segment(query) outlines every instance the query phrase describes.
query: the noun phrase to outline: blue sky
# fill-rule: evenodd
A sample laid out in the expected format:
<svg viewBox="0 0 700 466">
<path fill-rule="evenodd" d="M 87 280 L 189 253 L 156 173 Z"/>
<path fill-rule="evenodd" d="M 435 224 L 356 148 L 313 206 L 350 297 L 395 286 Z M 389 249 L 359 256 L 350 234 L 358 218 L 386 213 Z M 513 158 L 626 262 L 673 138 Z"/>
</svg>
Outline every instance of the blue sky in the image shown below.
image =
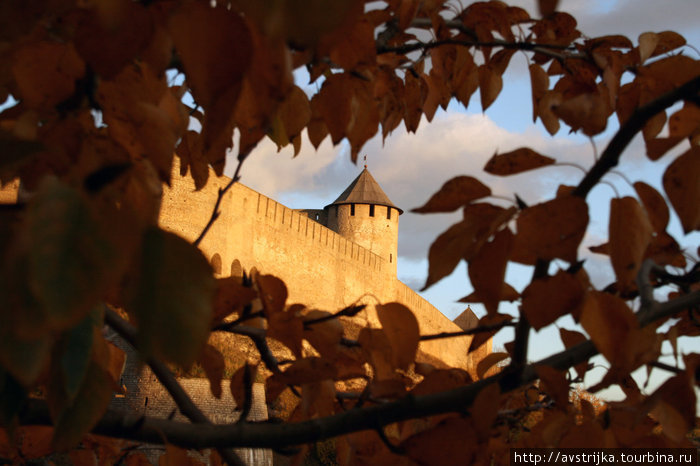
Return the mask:
<svg viewBox="0 0 700 466">
<path fill-rule="evenodd" d="M 407 211 L 400 219 L 398 277 L 414 289 L 422 288 L 427 272 L 427 251 L 431 242 L 450 225 L 459 220 L 461 213 L 424 216 L 410 213 L 411 208 L 419 206 L 449 178 L 464 174 L 475 176 L 491 186 L 495 194 L 511 198 L 515 192 L 531 205 L 551 197 L 559 184 L 576 184 L 584 173 L 571 167 L 546 167 L 534 177 L 530 174 L 505 178 L 490 177 L 480 171 L 495 151 L 505 152 L 525 145 L 563 161 L 590 167 L 594 160 L 593 146 L 588 139 L 578 135 L 567 135 L 566 127 L 552 138 L 539 123 L 533 125 L 527 59 L 521 54 L 515 54 L 504 78 L 504 90 L 492 107 L 482 114 L 477 93 L 467 109 L 453 102 L 445 113 L 440 109 L 431 123 L 423 120 L 416 134 L 408 134 L 401 126 L 382 143 L 380 136 L 372 139 L 364 148 L 370 170 L 393 202 Z M 274 144 L 267 142 L 260 145 L 244 165 L 242 182 L 292 208 L 319 208 L 333 201 L 358 174 L 362 164 L 352 165 L 348 148 L 344 143 L 334 149 L 327 138 L 317 152 L 305 139 L 300 155 L 294 159 L 290 148 L 277 153 Z M 579 20 L 579 28 L 585 35 L 625 34 L 636 44 L 640 32 L 674 30 L 684 35 L 690 44 L 700 48 L 700 32 L 697 27 L 700 10 L 697 0 L 630 0 L 612 1 L 562 0 L 559 9 L 571 12 Z M 612 270 L 603 257 L 588 253 L 587 247 L 605 242 L 607 237 L 607 211 L 610 197 L 635 194 L 622 175 L 635 181 L 641 179 L 658 188 L 663 170 L 671 160 L 670 155 L 655 164 L 646 160 L 641 139 L 637 138 L 624 154 L 617 173 L 605 177 L 616 189 L 601 184 L 590 194 L 591 223 L 581 249 L 582 256 L 587 258 L 586 268 L 595 284 L 601 287 L 615 280 Z M 461 264 L 452 274 L 422 294 L 451 319 L 455 317 L 466 307 L 455 301 L 471 292 L 465 265 Z M 530 359 L 536 360 L 562 349 L 556 327 L 551 326 L 531 336 Z M 525 266 L 509 266 L 506 280 L 520 291 L 528 282 L 531 273 Z M 593 141 L 599 154 L 617 126 L 614 117 L 607 131 Z M 694 253 L 700 240 L 700 234 L 687 236 L 683 242 Z M 677 218 L 672 214 L 671 229 L 680 241 L 682 235 Z M 495 347 L 513 338 L 506 330 L 496 337 Z M 682 341 L 681 349 L 699 351 L 698 343 Z M 565 318 L 557 322 L 557 326 L 576 328 L 572 320 Z M 514 2 L 532 12 L 535 0 Z M 593 384 L 602 373 L 587 375 L 586 384 Z M 687 47 L 684 52 L 698 59 L 698 51 Z M 484 314 L 483 308 L 476 304 L 471 308 L 480 316 Z M 297 74 L 298 85 L 305 85 L 303 74 Z M 663 380 L 663 374 L 653 375 L 655 384 Z M 515 313 L 514 307 L 503 306 L 502 311 Z"/>
</svg>

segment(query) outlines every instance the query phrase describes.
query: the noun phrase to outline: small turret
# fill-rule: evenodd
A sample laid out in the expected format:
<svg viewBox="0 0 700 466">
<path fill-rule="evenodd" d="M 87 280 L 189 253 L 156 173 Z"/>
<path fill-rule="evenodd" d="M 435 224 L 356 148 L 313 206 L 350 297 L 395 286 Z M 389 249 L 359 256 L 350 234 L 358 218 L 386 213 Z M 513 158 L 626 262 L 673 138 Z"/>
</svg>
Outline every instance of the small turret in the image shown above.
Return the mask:
<svg viewBox="0 0 700 466">
<path fill-rule="evenodd" d="M 396 269 L 399 215 L 404 212 L 392 203 L 365 166 L 364 170 L 358 176 L 335 201 L 324 208 L 328 227 L 344 237 L 371 251 L 386 260 L 389 265 L 389 271 L 396 276 Z"/>
</svg>

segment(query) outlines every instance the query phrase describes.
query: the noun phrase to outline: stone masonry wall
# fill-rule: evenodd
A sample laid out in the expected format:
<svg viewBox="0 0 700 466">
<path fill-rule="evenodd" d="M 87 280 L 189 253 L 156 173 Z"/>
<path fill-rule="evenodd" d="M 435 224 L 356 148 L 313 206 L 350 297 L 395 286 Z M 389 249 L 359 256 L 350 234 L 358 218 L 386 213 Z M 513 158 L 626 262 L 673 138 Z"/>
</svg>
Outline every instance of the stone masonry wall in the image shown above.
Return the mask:
<svg viewBox="0 0 700 466">
<path fill-rule="evenodd" d="M 368 304 L 368 309 L 357 318 L 379 327 L 373 304 L 395 301 L 403 303 L 413 310 L 418 320 L 422 334 L 459 331 L 461 329 L 412 290 L 396 278 L 394 264 L 334 232 L 310 218 L 307 213 L 293 210 L 237 182 L 222 199 L 221 214 L 199 247 L 210 260 L 216 256 L 221 263 L 221 276 L 228 276 L 233 268 L 241 266 L 248 271 L 253 267 L 262 273 L 272 274 L 284 279 L 289 291 L 288 303 L 298 302 L 319 309 L 334 311 L 358 302 Z M 218 189 L 228 183 L 228 177 L 216 178 L 213 174 L 205 188 L 195 192 L 192 180 L 174 175 L 180 171 L 176 166 L 171 187 L 164 190 L 160 222 L 161 226 L 191 240 L 197 237 L 208 220 L 217 196 Z M 431 361 L 439 360 L 450 366 L 465 368 L 469 366 L 466 352 L 469 342 L 468 337 L 421 342 L 420 351 L 428 356 Z"/>
</svg>

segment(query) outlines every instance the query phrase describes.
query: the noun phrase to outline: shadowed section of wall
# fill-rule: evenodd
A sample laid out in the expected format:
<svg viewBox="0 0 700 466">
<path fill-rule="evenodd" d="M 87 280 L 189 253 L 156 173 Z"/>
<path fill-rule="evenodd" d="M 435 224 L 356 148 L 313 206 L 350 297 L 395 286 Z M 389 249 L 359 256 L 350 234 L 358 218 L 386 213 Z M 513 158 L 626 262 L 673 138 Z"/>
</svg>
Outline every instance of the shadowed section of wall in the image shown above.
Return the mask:
<svg viewBox="0 0 700 466">
<path fill-rule="evenodd" d="M 127 353 L 127 360 L 121 379 L 125 393 L 114 397 L 109 408 L 127 412 L 132 415 L 162 418 L 171 418 L 178 421 L 188 422 L 187 418 L 181 414 L 170 395 L 163 387 L 150 369 L 139 361 L 137 353 L 122 339 L 111 331 L 107 338 Z M 178 382 L 197 406 L 211 422 L 216 424 L 235 423 L 240 417 L 240 411 L 236 411 L 236 404 L 231 393 L 229 380 L 222 380 L 222 396 L 218 399 L 212 395 L 208 378 L 178 378 Z M 264 421 L 268 419 L 268 412 L 265 400 L 265 389 L 263 383 L 254 383 L 253 388 L 252 405 L 247 421 Z M 272 465 L 272 451 L 265 449 L 236 449 L 237 454 L 247 465 Z M 158 445 L 150 445 L 143 451 L 152 463 L 158 464 L 158 457 L 164 453 L 166 447 Z M 206 462 L 207 455 L 203 455 L 199 460 Z"/>
<path fill-rule="evenodd" d="M 428 302 L 396 278 L 394 264 L 338 234 L 308 217 L 308 213 L 293 210 L 237 182 L 224 197 L 221 204 L 221 214 L 200 245 L 208 260 L 218 253 L 223 263 L 222 269 L 225 274 L 237 259 L 245 271 L 254 267 L 262 273 L 277 275 L 284 280 L 289 290 L 288 303 L 300 303 L 323 310 L 334 311 L 358 302 L 369 304 L 368 309 L 357 317 L 359 325 L 368 322 L 377 327 L 379 323 L 372 305 L 395 301 L 405 304 L 414 311 L 423 334 L 460 331 L 458 327 Z M 193 180 L 179 176 L 179 167 L 174 166 L 171 188 L 165 186 L 160 221 L 161 226 L 190 240 L 197 237 L 208 220 L 217 197 L 218 189 L 228 182 L 228 177 L 217 178 L 211 171 L 209 183 L 201 191 L 195 191 Z M 467 349 L 470 339 L 462 337 L 421 343 L 420 351 L 453 367 L 468 368 Z"/>
</svg>

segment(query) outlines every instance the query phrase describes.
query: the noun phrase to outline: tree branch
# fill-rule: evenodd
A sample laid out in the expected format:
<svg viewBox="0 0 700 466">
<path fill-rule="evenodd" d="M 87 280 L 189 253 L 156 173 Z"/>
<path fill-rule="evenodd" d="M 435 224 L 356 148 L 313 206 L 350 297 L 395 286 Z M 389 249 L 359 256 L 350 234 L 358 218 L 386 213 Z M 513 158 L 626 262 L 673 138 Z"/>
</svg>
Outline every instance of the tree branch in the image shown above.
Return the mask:
<svg viewBox="0 0 700 466">
<path fill-rule="evenodd" d="M 168 392 L 179 409 L 181 413 L 194 423 L 205 424 L 211 424 L 209 420 L 196 405 L 182 387 L 177 381 L 174 375 L 166 365 L 154 357 L 147 357 L 145 360 L 162 385 Z M 128 343 L 135 348 L 136 346 L 136 329 L 123 319 L 114 311 L 105 306 L 105 322 Z M 222 458 L 230 465 L 246 465 L 237 455 L 234 451 L 220 447 L 218 451 Z"/>
<path fill-rule="evenodd" d="M 362 430 L 372 430 L 385 425 L 409 419 L 460 411 L 471 405 L 480 391 L 490 384 L 498 383 L 502 393 L 509 392 L 538 379 L 534 366 L 545 365 L 563 371 L 587 360 L 598 353 L 593 343 L 589 340 L 522 368 L 514 378 L 510 369 L 483 380 L 448 391 L 420 396 L 409 395 L 397 401 L 355 409 L 323 418 L 284 424 L 251 423 L 218 425 L 190 424 L 168 420 L 140 417 L 109 411 L 92 431 L 98 434 L 158 444 L 166 441 L 186 448 L 233 447 L 271 448 L 312 442 Z M 640 325 L 644 326 L 700 303 L 700 289 L 665 303 L 658 303 L 652 313 L 640 320 Z M 50 424 L 51 420 L 45 403 L 38 400 L 30 400 L 28 407 L 20 415 L 20 424 Z"/>
<path fill-rule="evenodd" d="M 231 188 L 234 184 L 240 180 L 240 171 L 243 163 L 246 157 L 239 157 L 237 166 L 234 175 L 224 188 L 219 188 L 217 198 L 210 218 L 198 237 L 193 242 L 194 247 L 199 245 L 209 230 L 221 213 L 219 209 L 223 197 Z"/>
<path fill-rule="evenodd" d="M 700 75 L 690 81 L 637 109 L 625 123 L 621 126 L 604 151 L 599 159 L 571 194 L 585 198 L 590 191 L 602 178 L 607 172 L 618 164 L 620 156 L 636 134 L 640 132 L 648 121 L 657 114 L 679 101 L 694 96 L 700 92 Z"/>
<path fill-rule="evenodd" d="M 495 331 L 508 326 L 516 326 L 516 323 L 509 321 L 505 321 L 500 323 L 489 325 L 485 325 L 461 331 L 453 332 L 444 332 L 436 334 L 424 335 L 420 337 L 420 341 L 427 341 L 448 338 L 472 335 L 480 333 Z"/>
</svg>

